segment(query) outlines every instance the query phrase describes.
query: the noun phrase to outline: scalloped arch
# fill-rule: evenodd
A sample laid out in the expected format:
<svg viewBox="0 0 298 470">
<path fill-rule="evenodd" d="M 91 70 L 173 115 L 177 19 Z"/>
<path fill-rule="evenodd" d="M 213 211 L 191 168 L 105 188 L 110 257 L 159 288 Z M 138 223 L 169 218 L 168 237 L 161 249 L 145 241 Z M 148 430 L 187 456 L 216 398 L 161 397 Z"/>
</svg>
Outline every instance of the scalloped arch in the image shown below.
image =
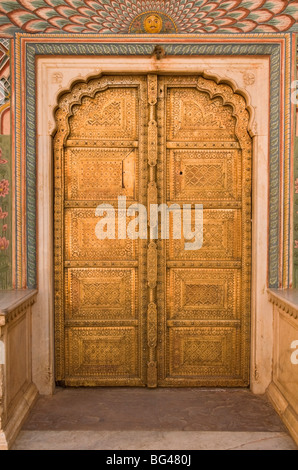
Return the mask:
<svg viewBox="0 0 298 470">
<path fill-rule="evenodd" d="M 216 75 L 207 73 L 203 71 L 198 73 L 198 81 L 197 88 L 208 93 L 211 98 L 218 96 L 222 98 L 224 105 L 230 105 L 233 109 L 237 123 L 235 131 L 238 138 L 244 145 L 243 138 L 245 128 L 252 138 L 254 135 L 253 127 L 254 119 L 254 109 L 250 103 L 250 97 L 246 91 L 238 88 L 234 80 L 223 79 Z M 94 97 L 97 92 L 107 90 L 113 81 L 112 74 L 101 73 L 94 76 L 93 74 L 85 79 L 76 79 L 68 90 L 65 89 L 60 92 L 57 99 L 58 103 L 54 111 L 56 126 L 52 134 L 53 138 L 57 132 L 61 132 L 61 137 L 64 141 L 69 132 L 69 127 L 68 122 L 71 115 L 73 106 L 79 105 L 85 96 Z M 61 121 L 64 121 L 64 126 L 62 131 Z M 57 126 L 59 120 L 60 126 Z M 130 75 L 127 75 L 128 80 Z"/>
</svg>

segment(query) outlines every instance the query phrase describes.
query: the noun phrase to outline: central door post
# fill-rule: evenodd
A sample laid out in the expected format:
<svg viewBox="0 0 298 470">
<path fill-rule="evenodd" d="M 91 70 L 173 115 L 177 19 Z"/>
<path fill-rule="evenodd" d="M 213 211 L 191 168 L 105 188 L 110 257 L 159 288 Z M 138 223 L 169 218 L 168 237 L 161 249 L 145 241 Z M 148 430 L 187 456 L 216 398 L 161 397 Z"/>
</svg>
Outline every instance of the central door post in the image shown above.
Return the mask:
<svg viewBox="0 0 298 470">
<path fill-rule="evenodd" d="M 147 339 L 149 351 L 149 360 L 147 364 L 147 386 L 151 388 L 157 387 L 157 362 L 156 357 L 157 335 L 157 316 L 156 295 L 157 273 L 157 244 L 155 240 L 151 238 L 151 232 L 149 226 L 150 240 L 147 253 L 147 277 L 149 293 L 149 302 L 147 312 Z M 157 97 L 157 75 L 151 74 L 147 76 L 148 90 L 149 119 L 148 126 L 148 155 L 149 177 L 147 196 L 148 220 L 150 226 L 150 204 L 157 204 L 157 198 L 156 174 L 157 156 L 157 140 L 158 136 L 157 131 L 156 111 Z"/>
</svg>

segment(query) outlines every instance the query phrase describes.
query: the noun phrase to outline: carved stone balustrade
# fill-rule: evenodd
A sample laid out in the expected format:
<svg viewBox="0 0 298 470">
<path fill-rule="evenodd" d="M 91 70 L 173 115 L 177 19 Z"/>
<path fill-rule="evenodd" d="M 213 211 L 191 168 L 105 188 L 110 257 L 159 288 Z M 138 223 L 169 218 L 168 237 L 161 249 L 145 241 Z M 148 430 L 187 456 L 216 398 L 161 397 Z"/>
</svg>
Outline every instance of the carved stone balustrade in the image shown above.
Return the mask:
<svg viewBox="0 0 298 470">
<path fill-rule="evenodd" d="M 273 328 L 274 333 L 273 350 L 273 374 L 272 381 L 267 390 L 268 395 L 274 406 L 289 430 L 294 440 L 298 445 L 298 291 L 293 289 L 280 290 L 276 289 L 271 289 L 268 291 L 269 299 L 273 304 L 273 319 L 274 323 Z"/>
<path fill-rule="evenodd" d="M 22 290 L 0 291 L 0 450 L 5 450 L 11 447 L 38 394 L 36 386 L 32 383 L 32 370 L 31 321 L 32 312 L 31 308 L 36 299 L 37 290 Z"/>
</svg>

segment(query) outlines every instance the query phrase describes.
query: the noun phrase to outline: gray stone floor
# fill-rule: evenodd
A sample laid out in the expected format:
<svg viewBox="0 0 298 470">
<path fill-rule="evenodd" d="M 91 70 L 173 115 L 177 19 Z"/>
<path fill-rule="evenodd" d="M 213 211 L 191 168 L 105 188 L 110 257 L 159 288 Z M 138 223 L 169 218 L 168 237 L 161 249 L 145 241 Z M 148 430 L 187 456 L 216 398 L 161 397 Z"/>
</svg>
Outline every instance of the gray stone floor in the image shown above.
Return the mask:
<svg viewBox="0 0 298 470">
<path fill-rule="evenodd" d="M 264 396 L 254 396 L 250 391 L 237 389 L 176 389 L 98 388 L 74 388 L 62 389 L 58 388 L 53 396 L 40 397 L 20 433 L 14 445 L 14 450 L 29 449 L 55 449 L 150 450 L 237 449 L 252 449 L 298 450 L 280 419 Z"/>
</svg>

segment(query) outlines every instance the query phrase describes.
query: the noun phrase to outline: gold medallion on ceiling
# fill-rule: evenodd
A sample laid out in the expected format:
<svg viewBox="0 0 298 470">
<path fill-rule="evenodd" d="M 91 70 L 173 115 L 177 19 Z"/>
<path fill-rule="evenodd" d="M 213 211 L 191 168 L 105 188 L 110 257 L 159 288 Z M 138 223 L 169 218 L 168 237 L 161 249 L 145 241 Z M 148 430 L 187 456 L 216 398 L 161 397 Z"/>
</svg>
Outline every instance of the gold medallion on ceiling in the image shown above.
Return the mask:
<svg viewBox="0 0 298 470">
<path fill-rule="evenodd" d="M 134 34 L 171 34 L 177 32 L 177 28 L 172 18 L 165 14 L 160 12 L 151 11 L 147 11 L 139 15 L 134 19 L 130 25 L 129 29 L 129 33 Z"/>
</svg>

